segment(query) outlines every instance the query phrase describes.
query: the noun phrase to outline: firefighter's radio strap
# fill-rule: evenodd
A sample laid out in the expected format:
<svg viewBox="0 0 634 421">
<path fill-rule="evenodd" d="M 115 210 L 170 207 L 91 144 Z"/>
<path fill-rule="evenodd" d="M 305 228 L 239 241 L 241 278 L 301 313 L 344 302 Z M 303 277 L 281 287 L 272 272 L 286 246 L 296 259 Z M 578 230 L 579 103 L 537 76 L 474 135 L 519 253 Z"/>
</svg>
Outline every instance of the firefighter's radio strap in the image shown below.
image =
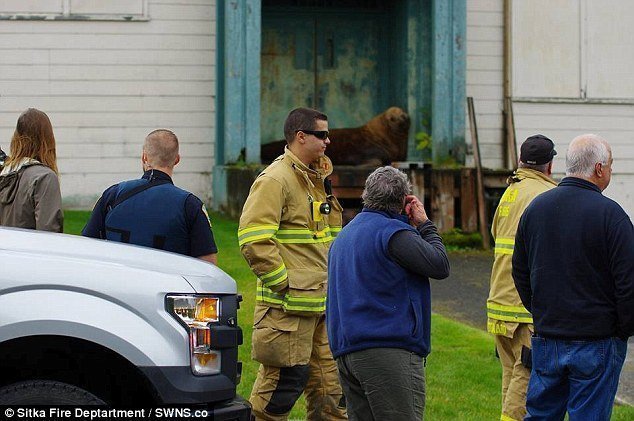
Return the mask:
<svg viewBox="0 0 634 421">
<path fill-rule="evenodd" d="M 327 197 L 332 195 L 332 183 L 330 179 L 329 178 L 325 178 L 324 181 L 324 187 Z"/>
</svg>

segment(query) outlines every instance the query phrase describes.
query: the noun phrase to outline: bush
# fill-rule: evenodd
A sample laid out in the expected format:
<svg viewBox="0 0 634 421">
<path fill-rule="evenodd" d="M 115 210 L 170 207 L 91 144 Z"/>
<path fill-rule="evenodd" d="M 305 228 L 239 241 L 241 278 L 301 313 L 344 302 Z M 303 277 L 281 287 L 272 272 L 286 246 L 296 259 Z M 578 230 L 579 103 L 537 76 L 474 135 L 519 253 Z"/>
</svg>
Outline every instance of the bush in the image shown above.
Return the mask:
<svg viewBox="0 0 634 421">
<path fill-rule="evenodd" d="M 464 233 L 460 228 L 455 228 L 447 232 L 441 234 L 441 236 L 445 245 L 449 250 L 456 249 L 482 249 L 482 236 L 478 233 Z"/>
</svg>

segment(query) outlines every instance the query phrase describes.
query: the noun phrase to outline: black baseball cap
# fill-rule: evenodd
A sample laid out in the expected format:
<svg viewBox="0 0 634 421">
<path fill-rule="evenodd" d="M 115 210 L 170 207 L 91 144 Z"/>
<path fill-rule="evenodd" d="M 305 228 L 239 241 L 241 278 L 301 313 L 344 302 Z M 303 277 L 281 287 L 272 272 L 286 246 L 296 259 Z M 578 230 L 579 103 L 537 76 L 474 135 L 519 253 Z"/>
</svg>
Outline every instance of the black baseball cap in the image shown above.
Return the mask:
<svg viewBox="0 0 634 421">
<path fill-rule="evenodd" d="M 521 146 L 520 153 L 520 161 L 527 164 L 540 165 L 550 162 L 557 153 L 554 148 L 554 142 L 546 136 L 539 134 L 528 137 Z"/>
</svg>

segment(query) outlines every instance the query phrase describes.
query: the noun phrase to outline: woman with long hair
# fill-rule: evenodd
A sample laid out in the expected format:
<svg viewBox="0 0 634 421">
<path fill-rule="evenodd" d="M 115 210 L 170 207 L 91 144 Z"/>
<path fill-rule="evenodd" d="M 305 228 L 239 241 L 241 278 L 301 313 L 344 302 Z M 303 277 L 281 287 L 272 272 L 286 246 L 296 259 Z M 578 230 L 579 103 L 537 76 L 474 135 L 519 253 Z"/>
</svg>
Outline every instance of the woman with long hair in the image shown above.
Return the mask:
<svg viewBox="0 0 634 421">
<path fill-rule="evenodd" d="M 61 196 L 56 159 L 55 139 L 51 123 L 46 113 L 30 107 L 19 116 L 14 134 L 11 140 L 9 155 L 0 174 L 0 225 L 58 232 L 63 232 L 63 215 L 61 207 Z"/>
</svg>

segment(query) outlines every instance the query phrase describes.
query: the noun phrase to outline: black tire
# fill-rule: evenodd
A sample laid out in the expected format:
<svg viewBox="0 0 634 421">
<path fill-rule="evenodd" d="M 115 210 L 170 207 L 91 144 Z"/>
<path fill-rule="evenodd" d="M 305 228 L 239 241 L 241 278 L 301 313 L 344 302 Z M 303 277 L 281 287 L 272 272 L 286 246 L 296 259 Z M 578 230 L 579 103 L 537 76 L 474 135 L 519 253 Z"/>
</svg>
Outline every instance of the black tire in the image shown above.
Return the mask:
<svg viewBox="0 0 634 421">
<path fill-rule="evenodd" d="M 68 384 L 60 382 L 47 380 L 33 380 L 10 384 L 0 388 L 0 405 L 70 405 L 74 406 L 87 405 L 106 405 L 106 403 L 91 393 L 78 387 Z"/>
</svg>

